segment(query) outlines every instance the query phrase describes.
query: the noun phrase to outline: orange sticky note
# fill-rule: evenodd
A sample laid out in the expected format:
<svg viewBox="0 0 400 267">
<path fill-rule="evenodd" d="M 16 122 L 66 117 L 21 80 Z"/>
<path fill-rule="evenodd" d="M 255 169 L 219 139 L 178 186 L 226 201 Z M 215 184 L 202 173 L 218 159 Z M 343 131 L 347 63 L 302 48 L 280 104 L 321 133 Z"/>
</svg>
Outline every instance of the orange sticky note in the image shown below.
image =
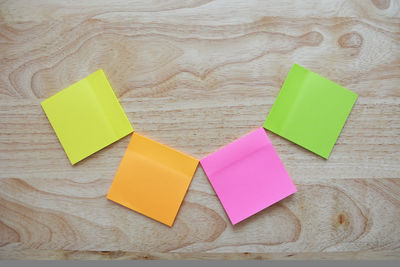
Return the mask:
<svg viewBox="0 0 400 267">
<path fill-rule="evenodd" d="M 143 136 L 137 133 L 134 133 L 108 193 L 107 198 L 120 204 L 167 225 L 172 226 L 174 221 L 191 181 L 199 161 L 192 157 Z"/>
</svg>

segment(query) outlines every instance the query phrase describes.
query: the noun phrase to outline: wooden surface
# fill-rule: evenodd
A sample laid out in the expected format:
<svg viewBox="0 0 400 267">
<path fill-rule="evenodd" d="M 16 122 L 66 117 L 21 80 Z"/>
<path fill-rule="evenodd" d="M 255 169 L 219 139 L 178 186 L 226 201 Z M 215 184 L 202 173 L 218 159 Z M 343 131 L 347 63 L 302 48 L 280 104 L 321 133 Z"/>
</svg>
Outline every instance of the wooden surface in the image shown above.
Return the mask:
<svg viewBox="0 0 400 267">
<path fill-rule="evenodd" d="M 9 0 L 0 3 L 0 259 L 58 259 L 227 258 L 231 259 L 330 258 L 400 258 L 400 1 L 378 0 L 338 1 L 318 0 L 296 1 L 223 1 L 219 0 L 167 1 L 35 1 Z M 270 138 L 298 189 L 298 193 L 232 227 L 202 169 L 198 168 L 174 225 L 170 228 L 109 201 L 105 197 L 129 141 L 127 137 L 88 158 L 75 166 L 71 166 L 40 105 L 41 101 L 100 68 L 104 69 L 128 117 L 138 132 L 196 157 L 200 158 L 262 125 L 293 62 L 302 65 L 356 92 L 359 97 L 329 159 L 325 160 L 270 132 Z"/>
</svg>

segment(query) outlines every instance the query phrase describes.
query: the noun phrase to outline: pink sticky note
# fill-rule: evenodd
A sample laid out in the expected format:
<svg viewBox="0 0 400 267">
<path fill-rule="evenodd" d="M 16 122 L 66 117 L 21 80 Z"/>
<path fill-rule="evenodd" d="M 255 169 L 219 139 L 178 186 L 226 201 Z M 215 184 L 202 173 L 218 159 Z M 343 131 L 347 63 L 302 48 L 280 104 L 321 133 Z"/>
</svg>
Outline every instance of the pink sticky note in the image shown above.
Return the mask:
<svg viewBox="0 0 400 267">
<path fill-rule="evenodd" d="M 232 223 L 235 224 L 255 214 L 260 211 L 297 191 L 277 154 L 264 129 L 261 127 L 230 144 L 211 154 L 200 160 L 200 162 L 208 178 Z"/>
</svg>

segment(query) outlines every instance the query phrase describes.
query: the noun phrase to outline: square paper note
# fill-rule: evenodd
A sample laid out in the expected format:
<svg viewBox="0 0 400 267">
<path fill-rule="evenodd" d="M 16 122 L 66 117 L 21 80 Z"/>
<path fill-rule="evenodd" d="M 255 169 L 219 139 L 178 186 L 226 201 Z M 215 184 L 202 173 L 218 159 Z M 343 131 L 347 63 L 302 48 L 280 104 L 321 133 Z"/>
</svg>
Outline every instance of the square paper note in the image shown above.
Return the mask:
<svg viewBox="0 0 400 267">
<path fill-rule="evenodd" d="M 198 160 L 166 146 L 156 142 L 141 135 L 134 133 L 109 191 L 107 198 L 129 208 L 170 226 L 172 226 L 181 204 L 186 193 L 198 164 Z"/>
<path fill-rule="evenodd" d="M 264 124 L 265 128 L 309 150 L 327 159 L 329 156 L 351 110 L 357 98 L 356 94 L 341 86 L 325 78 L 298 65 L 294 64 L 288 75 L 278 96 Z"/>
<path fill-rule="evenodd" d="M 213 153 L 200 160 L 201 164 L 224 208 L 232 223 L 235 224 L 249 217 L 282 199 L 296 192 L 296 189 L 265 132 L 262 127 Z"/>
<path fill-rule="evenodd" d="M 45 100 L 41 104 L 71 163 L 74 164 L 132 132 L 133 129 L 115 95 L 105 75 L 101 69 L 86 78 L 74 84 Z"/>
</svg>

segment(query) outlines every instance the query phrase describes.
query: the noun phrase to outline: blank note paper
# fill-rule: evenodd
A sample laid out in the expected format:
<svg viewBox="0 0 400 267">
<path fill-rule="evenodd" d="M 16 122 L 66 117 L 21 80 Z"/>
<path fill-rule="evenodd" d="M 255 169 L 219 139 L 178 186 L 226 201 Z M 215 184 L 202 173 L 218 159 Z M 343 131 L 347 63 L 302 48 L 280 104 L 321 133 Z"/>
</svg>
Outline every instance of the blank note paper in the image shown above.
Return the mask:
<svg viewBox="0 0 400 267">
<path fill-rule="evenodd" d="M 296 189 L 278 156 L 264 129 L 261 127 L 245 136 L 213 153 L 200 160 L 200 162 L 208 178 L 232 223 L 235 224 L 249 217 L 282 199 L 296 192 Z"/>
<path fill-rule="evenodd" d="M 357 94 L 327 79 L 296 64 L 294 64 L 288 75 L 276 100 L 264 124 L 265 128 L 309 150 L 327 159 L 331 152 L 335 143 L 357 98 Z"/>
<path fill-rule="evenodd" d="M 140 213 L 169 226 L 172 226 L 179 209 L 186 193 L 198 164 L 198 160 L 143 136 L 137 133 L 134 133 L 108 193 L 107 198 Z"/>
<path fill-rule="evenodd" d="M 111 87 L 103 71 L 98 69 L 98 71 L 81 80 L 42 102 L 42 106 L 71 163 L 74 164 L 134 131 Z"/>
</svg>

